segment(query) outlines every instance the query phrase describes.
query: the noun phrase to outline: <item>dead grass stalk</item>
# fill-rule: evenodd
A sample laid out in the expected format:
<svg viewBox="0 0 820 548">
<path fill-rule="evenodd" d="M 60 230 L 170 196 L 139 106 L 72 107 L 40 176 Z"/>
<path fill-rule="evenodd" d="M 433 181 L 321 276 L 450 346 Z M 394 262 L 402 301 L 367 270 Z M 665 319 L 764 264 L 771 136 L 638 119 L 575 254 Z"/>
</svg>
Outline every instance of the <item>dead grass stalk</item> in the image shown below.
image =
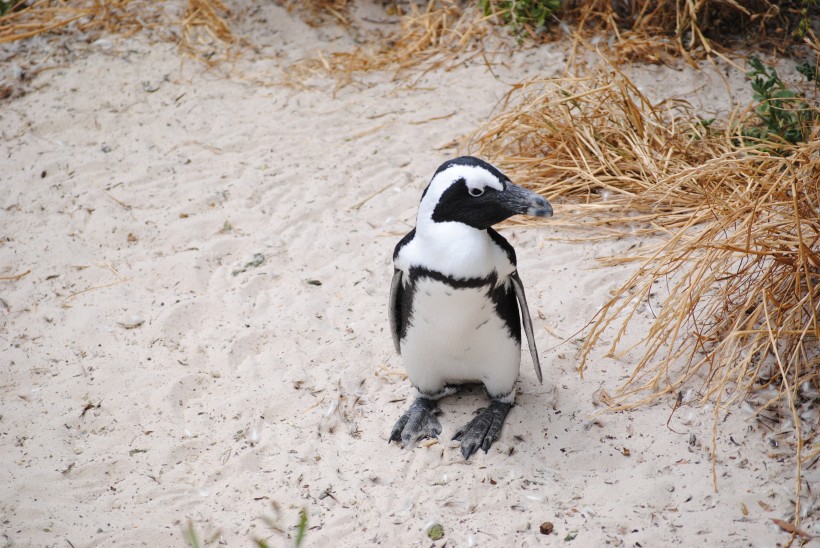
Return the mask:
<svg viewBox="0 0 820 548">
<path fill-rule="evenodd" d="M 649 2 L 642 0 L 630 0 L 623 2 L 612 2 L 606 0 L 572 1 L 565 3 L 563 17 L 575 27 L 579 36 L 599 36 L 603 33 L 615 37 L 608 44 L 613 59 L 618 61 L 639 60 L 664 63 L 671 56 L 681 56 L 690 61 L 694 58 L 710 55 L 738 40 L 752 40 L 757 47 L 764 45 L 784 51 L 795 43 L 792 33 L 801 32 L 808 43 L 817 42 L 810 25 L 802 25 L 804 3 L 798 1 L 776 2 L 769 0 L 695 0 L 679 2 Z"/>
<path fill-rule="evenodd" d="M 288 72 L 292 85 L 304 82 L 316 75 L 330 75 L 337 79 L 337 90 L 354 82 L 357 73 L 381 70 L 394 70 L 396 79 L 403 77 L 413 68 L 424 73 L 449 66 L 458 59 L 460 63 L 481 52 L 478 46 L 486 33 L 486 27 L 482 25 L 474 10 L 463 10 L 456 2 L 449 0 L 430 0 L 423 9 L 411 4 L 409 13 L 400 18 L 400 29 L 381 40 L 373 41 L 350 52 L 317 53 L 317 57 L 307 58 L 290 67 Z"/>
<path fill-rule="evenodd" d="M 563 225 L 605 228 L 604 235 L 663 235 L 628 257 L 611 257 L 605 264 L 635 264 L 635 270 L 594 318 L 581 351 L 580 372 L 587 367 L 591 351 L 606 337 L 612 337 L 608 355 L 617 356 L 636 349 L 642 356 L 615 399 L 616 408 L 633 408 L 696 386 L 701 402 L 715 401 L 720 409 L 773 388 L 776 394 L 763 400 L 758 411 L 776 412 L 794 423 L 794 447 L 798 464 L 816 460 L 820 449 L 817 406 L 820 383 L 820 131 L 816 125 L 808 143 L 752 143 L 740 137 L 744 114 L 718 130 L 703 123 L 684 101 L 652 104 L 625 75 L 614 68 L 596 77 L 533 81 L 514 88 L 502 106 L 501 112 L 475 135 L 470 146 L 478 154 L 491 159 L 547 197 L 577 211 Z M 652 327 L 629 346 L 623 342 L 635 318 L 648 317 Z"/>
<path fill-rule="evenodd" d="M 38 0 L 19 9 L 15 9 L 0 17 L 0 44 L 22 40 L 42 35 L 73 32 L 90 42 L 105 34 L 117 34 L 128 36 L 147 30 L 153 31 L 164 39 L 178 41 L 181 50 L 195 57 L 205 60 L 214 59 L 218 50 L 230 51 L 230 47 L 238 43 L 228 23 L 230 12 L 220 0 L 187 0 L 182 18 L 173 14 L 179 12 L 179 2 L 155 2 L 147 0 L 88 0 L 76 2 L 67 2 L 60 0 Z M 180 32 L 172 31 L 177 24 Z"/>
</svg>

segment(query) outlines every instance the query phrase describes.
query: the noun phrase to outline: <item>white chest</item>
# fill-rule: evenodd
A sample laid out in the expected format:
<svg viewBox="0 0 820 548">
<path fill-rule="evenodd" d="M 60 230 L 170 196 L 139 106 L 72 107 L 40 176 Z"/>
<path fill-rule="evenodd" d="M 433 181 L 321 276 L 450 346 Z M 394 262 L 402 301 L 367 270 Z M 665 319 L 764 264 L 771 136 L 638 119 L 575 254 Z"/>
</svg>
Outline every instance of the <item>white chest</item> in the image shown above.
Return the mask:
<svg viewBox="0 0 820 548">
<path fill-rule="evenodd" d="M 395 262 L 395 266 L 406 273 L 414 266 L 420 266 L 458 279 L 484 278 L 496 271 L 500 280 L 505 280 L 515 269 L 504 250 L 494 243 L 488 233 L 459 223 L 437 223 L 418 228 L 414 239 L 402 248 Z"/>
<path fill-rule="evenodd" d="M 417 280 L 409 326 L 401 343 L 401 352 L 410 381 L 420 390 L 435 393 L 445 385 L 473 382 L 483 383 L 492 395 L 505 394 L 514 387 L 520 365 L 520 343 L 513 338 L 504 322 L 497 314 L 493 303 L 488 296 L 489 286 L 456 288 L 429 278 L 423 277 Z"/>
</svg>

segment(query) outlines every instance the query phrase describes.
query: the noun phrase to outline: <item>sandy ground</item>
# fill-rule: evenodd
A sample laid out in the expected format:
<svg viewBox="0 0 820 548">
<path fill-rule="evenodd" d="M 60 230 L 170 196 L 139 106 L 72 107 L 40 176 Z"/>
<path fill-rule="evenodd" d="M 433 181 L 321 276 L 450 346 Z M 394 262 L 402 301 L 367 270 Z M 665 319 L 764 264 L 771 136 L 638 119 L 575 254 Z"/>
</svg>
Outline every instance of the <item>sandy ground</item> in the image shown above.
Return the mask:
<svg viewBox="0 0 820 548">
<path fill-rule="evenodd" d="M 184 546 L 182 528 L 192 523 L 201 538 L 232 546 L 251 546 L 253 537 L 291 546 L 302 509 L 308 514 L 306 546 L 418 545 L 771 546 L 790 540 L 770 519 L 791 517 L 794 470 L 790 450 L 738 408 L 721 414 L 715 469 L 719 490 L 713 490 L 711 444 L 714 410 L 687 404 L 671 414 L 671 401 L 633 412 L 594 416 L 599 387 L 613 391 L 632 369 L 634 355 L 617 360 L 595 356 L 584 380 L 578 378 L 578 333 L 628 271 L 596 268 L 595 258 L 621 252 L 636 242 L 567 243 L 551 224 L 501 229 L 517 248 L 546 379 L 538 385 L 529 356 L 523 356 L 518 400 L 496 445 L 465 463 L 450 437 L 486 399 L 480 390 L 466 391 L 443 402 L 441 442 L 409 450 L 387 443 L 388 432 L 412 396 L 388 332 L 386 309 L 393 246 L 412 226 L 420 194 L 438 164 L 459 152 L 451 144 L 483 123 L 513 81 L 562 74 L 566 57 L 561 44 L 516 53 L 492 75 L 480 62 L 425 75 L 413 89 L 390 80 L 392 73 L 367 75 L 368 86 L 350 86 L 332 95 L 332 80 L 304 92 L 274 85 L 284 64 L 323 47 L 350 47 L 340 31 L 310 28 L 272 3 L 260 2 L 238 30 L 261 47 L 231 79 L 180 59 L 174 45 L 113 37 L 61 69 L 41 73 L 29 94 L 0 105 L 0 276 L 27 275 L 0 282 L 0 533 L 6 546 Z M 678 67 L 635 68 L 636 80 L 653 97 L 680 95 L 716 114 L 748 99 L 741 73 L 730 71 L 731 95 L 718 75 Z M 445 536 L 434 544 L 424 532 L 433 521 L 442 524 Z M 820 529 L 811 514 L 802 527 L 816 536 Z M 274 517 L 283 531 L 275 532 L 261 517 Z M 538 531 L 544 521 L 555 527 L 549 536 Z M 648 325 L 649 310 L 631 335 Z"/>
</svg>

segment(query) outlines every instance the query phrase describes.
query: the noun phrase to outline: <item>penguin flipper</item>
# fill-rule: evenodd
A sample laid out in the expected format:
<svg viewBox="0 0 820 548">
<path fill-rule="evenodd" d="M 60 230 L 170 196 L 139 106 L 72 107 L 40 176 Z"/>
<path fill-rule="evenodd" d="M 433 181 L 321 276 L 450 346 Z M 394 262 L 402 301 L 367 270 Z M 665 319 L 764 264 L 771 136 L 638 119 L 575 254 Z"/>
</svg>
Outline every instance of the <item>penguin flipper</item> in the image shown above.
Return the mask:
<svg viewBox="0 0 820 548">
<path fill-rule="evenodd" d="M 519 276 L 517 271 L 514 271 L 510 278 L 512 281 L 514 290 L 517 298 L 523 325 L 535 370 L 539 383 L 542 383 L 542 374 L 533 331 L 531 319 L 527 303 L 523 284 Z"/>
<path fill-rule="evenodd" d="M 401 305 L 403 289 L 402 276 L 402 271 L 398 269 L 394 269 L 394 273 L 391 284 L 388 313 L 390 328 L 395 348 L 398 354 L 401 354 L 400 345 L 401 317 L 400 305 Z"/>
</svg>

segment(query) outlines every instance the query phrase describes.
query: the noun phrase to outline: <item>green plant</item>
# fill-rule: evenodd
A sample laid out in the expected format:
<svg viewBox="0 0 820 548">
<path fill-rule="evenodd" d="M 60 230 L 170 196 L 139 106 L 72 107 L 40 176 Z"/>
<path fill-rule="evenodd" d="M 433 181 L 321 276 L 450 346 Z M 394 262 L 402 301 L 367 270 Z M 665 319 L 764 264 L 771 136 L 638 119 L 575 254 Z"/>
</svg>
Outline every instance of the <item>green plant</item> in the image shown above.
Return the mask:
<svg viewBox="0 0 820 548">
<path fill-rule="evenodd" d="M 295 543 L 296 548 L 299 548 L 302 544 L 304 540 L 307 529 L 307 522 L 308 522 L 306 509 L 302 508 L 298 525 L 297 526 L 297 533 Z"/>
<path fill-rule="evenodd" d="M 770 141 L 783 141 L 793 144 L 806 141 L 816 120 L 820 117 L 820 109 L 807 104 L 800 93 L 789 88 L 780 78 L 774 68 L 765 66 L 757 57 L 750 56 L 748 62 L 751 69 L 747 74 L 750 78 L 755 100 L 759 103 L 754 109 L 763 126 L 746 127 L 742 128 L 743 135 L 755 139 Z"/>
<path fill-rule="evenodd" d="M 13 10 L 17 5 L 22 3 L 23 0 L 0 0 L 0 16 L 5 15 Z"/>
<path fill-rule="evenodd" d="M 561 0 L 478 0 L 478 6 L 488 16 L 494 14 L 500 16 L 503 22 L 511 27 L 517 33 L 522 33 L 525 28 L 537 31 L 545 27 L 549 18 L 561 9 Z"/>
<path fill-rule="evenodd" d="M 193 523 L 189 520 L 187 527 L 182 529 L 183 537 L 190 548 L 201 548 L 202 544 L 200 542 Z"/>
<path fill-rule="evenodd" d="M 202 548 L 217 542 L 222 534 L 220 530 L 216 530 L 210 538 L 200 541 L 193 523 L 190 519 L 186 526 L 182 528 L 182 534 L 188 548 Z M 306 508 L 301 508 L 299 516 L 299 520 L 296 526 L 294 542 L 294 547 L 299 548 L 303 545 L 308 527 L 308 516 Z M 274 502 L 272 505 L 274 512 L 273 516 L 268 515 L 260 517 L 262 521 L 275 532 L 284 534 L 285 532 L 279 525 L 280 512 L 278 504 Z M 259 538 L 251 539 L 257 548 L 270 548 L 266 540 Z"/>
<path fill-rule="evenodd" d="M 807 61 L 796 66 L 796 70 L 802 74 L 806 77 L 807 81 L 811 82 L 814 81 L 816 87 L 820 87 L 820 79 L 818 76 L 818 69 L 817 65 L 813 65 L 808 63 Z"/>
<path fill-rule="evenodd" d="M 800 39 L 810 37 L 812 36 L 811 29 L 811 22 L 809 12 L 812 9 L 818 7 L 818 0 L 802 0 L 802 6 L 800 11 L 801 17 L 797 24 L 797 28 L 793 31 L 793 36 Z"/>
</svg>

